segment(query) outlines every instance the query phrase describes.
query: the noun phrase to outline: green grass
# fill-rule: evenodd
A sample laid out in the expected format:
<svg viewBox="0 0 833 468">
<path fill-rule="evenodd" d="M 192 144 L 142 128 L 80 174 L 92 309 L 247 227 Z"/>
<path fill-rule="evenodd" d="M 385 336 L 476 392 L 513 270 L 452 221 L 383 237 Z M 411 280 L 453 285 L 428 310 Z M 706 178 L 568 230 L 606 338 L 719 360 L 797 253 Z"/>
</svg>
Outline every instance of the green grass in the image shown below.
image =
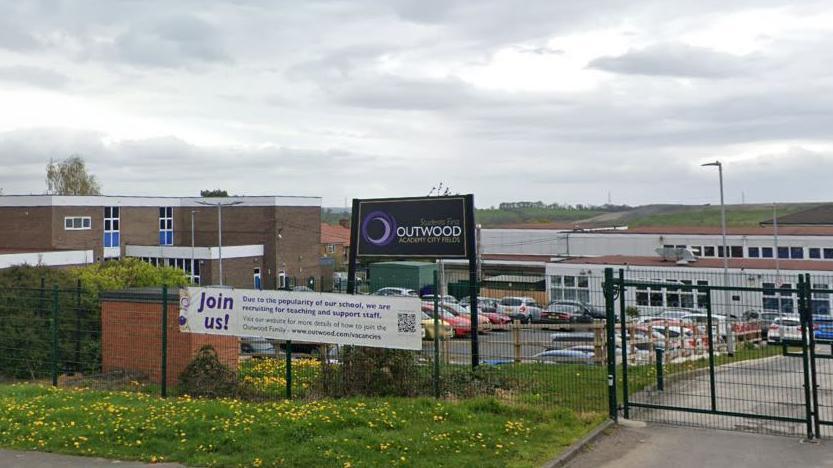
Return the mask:
<svg viewBox="0 0 833 468">
<path fill-rule="evenodd" d="M 494 399 L 476 399 L 459 402 L 437 401 L 428 398 L 400 399 L 325 400 L 313 402 L 250 403 L 232 400 L 200 400 L 184 397 L 165 400 L 139 393 L 59 389 L 29 384 L 0 386 L 0 447 L 36 450 L 151 462 L 174 461 L 192 465 L 219 466 L 316 466 L 331 467 L 396 465 L 407 466 L 539 466 L 596 426 L 605 417 L 600 413 L 578 413 L 565 409 L 542 410 L 534 407 L 504 404 Z"/>
<path fill-rule="evenodd" d="M 539 208 L 519 208 L 515 209 L 477 209 L 475 212 L 475 218 L 476 222 L 487 226 L 492 226 L 509 224 L 530 223 L 551 223 L 568 222 L 590 218 L 608 212 L 602 209 L 565 209 L 561 208 L 557 209 Z"/>
<path fill-rule="evenodd" d="M 628 226 L 720 226 L 721 222 L 719 206 L 704 207 L 683 209 L 679 211 L 658 214 L 635 218 L 627 221 Z M 729 227 L 749 227 L 758 226 L 761 222 L 772 218 L 772 209 L 768 207 L 726 207 L 726 222 Z M 806 207 L 798 206 L 780 207 L 777 214 L 781 216 L 806 209 Z"/>
</svg>

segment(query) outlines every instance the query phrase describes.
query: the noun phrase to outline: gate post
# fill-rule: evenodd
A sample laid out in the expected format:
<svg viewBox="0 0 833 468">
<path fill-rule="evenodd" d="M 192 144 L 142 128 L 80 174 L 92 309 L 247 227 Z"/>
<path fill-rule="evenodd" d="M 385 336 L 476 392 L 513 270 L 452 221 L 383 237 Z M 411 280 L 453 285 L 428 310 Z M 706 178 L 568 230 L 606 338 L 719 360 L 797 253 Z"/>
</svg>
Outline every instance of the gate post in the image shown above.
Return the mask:
<svg viewBox="0 0 833 468">
<path fill-rule="evenodd" d="M 707 326 L 709 370 L 710 398 L 711 410 L 716 412 L 716 393 L 715 370 L 714 347 L 714 339 L 711 294 L 711 289 L 708 287 L 706 297 Z M 731 331 L 731 322 L 726 321 L 726 325 L 727 338 Z M 718 322 L 718 338 L 720 335 L 720 326 Z M 698 286 L 697 293 L 700 291 Z"/>
<path fill-rule="evenodd" d="M 814 435 L 818 438 L 820 434 L 820 408 L 818 396 L 818 388 L 816 362 L 815 350 L 816 344 L 815 340 L 814 321 L 812 303 L 812 286 L 810 274 L 805 274 L 804 286 L 805 304 L 807 305 L 809 354 L 810 373 L 811 381 L 812 411 L 814 419 Z"/>
<path fill-rule="evenodd" d="M 618 287 L 620 314 L 620 331 L 622 348 L 622 352 L 623 400 L 624 418 L 629 420 L 630 416 L 629 409 L 628 364 L 628 346 L 627 325 L 625 293 L 625 269 L 619 269 Z"/>
<path fill-rule="evenodd" d="M 618 421 L 617 395 L 616 382 L 616 368 L 615 323 L 614 300 L 613 268 L 605 268 L 603 288 L 605 297 L 606 325 L 606 337 L 608 376 L 608 394 L 609 416 L 613 421 Z"/>
<path fill-rule="evenodd" d="M 810 381 L 809 348 L 808 344 L 809 340 L 808 336 L 808 308 L 805 293 L 805 278 L 803 274 L 800 274 L 798 284 L 798 302 L 800 318 L 802 357 L 804 384 L 804 390 L 805 410 L 807 437 L 810 441 L 814 438 L 813 425 L 813 413 L 811 397 Z"/>
</svg>

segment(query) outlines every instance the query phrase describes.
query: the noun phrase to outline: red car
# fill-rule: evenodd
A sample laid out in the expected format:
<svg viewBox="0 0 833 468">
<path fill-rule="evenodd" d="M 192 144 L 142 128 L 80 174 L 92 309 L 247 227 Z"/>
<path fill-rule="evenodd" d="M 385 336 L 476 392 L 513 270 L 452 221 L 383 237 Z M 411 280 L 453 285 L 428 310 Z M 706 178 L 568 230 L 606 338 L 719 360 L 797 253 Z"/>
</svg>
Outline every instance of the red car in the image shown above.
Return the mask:
<svg viewBox="0 0 833 468">
<path fill-rule="evenodd" d="M 455 337 L 466 336 L 471 335 L 471 322 L 467 319 L 463 317 L 457 316 L 447 310 L 443 310 L 440 315 L 439 318 L 449 324 L 454 331 Z M 434 310 L 433 305 L 423 304 L 422 307 L 422 311 L 433 318 Z"/>
<path fill-rule="evenodd" d="M 480 315 L 487 317 L 490 323 L 495 324 L 502 325 L 510 323 L 512 319 L 509 316 L 495 312 L 483 312 L 481 309 Z"/>
</svg>

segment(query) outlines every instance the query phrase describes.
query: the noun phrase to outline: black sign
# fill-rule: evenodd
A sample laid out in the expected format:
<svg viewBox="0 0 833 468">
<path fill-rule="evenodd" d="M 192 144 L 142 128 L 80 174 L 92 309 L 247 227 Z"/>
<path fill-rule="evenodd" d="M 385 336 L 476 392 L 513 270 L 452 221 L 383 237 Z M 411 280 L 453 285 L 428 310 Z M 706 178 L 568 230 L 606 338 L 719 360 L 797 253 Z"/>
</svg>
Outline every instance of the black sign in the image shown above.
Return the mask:
<svg viewBox="0 0 833 468">
<path fill-rule="evenodd" d="M 352 228 L 358 230 L 355 236 L 358 256 L 422 257 L 439 258 L 465 258 L 469 256 L 474 227 L 470 221 L 473 217 L 473 196 L 449 196 L 447 197 L 411 198 L 358 200 L 358 214 Z"/>
</svg>

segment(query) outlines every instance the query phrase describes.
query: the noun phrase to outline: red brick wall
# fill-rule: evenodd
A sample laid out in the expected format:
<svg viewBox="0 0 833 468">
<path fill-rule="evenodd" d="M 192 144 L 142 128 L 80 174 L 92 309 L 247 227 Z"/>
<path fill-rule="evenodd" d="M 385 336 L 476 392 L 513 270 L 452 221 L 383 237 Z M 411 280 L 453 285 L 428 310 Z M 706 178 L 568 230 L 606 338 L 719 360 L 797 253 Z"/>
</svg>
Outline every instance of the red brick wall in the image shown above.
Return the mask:
<svg viewBox="0 0 833 468">
<path fill-rule="evenodd" d="M 105 373 L 117 370 L 123 370 L 142 373 L 155 383 L 161 383 L 162 338 L 161 327 L 161 303 L 106 299 L 102 303 L 101 319 L 102 323 L 102 366 Z M 177 301 L 173 298 L 168 308 L 168 336 L 167 379 L 170 390 L 178 383 L 178 377 L 203 345 L 211 344 L 217 352 L 222 363 L 236 371 L 239 358 L 239 341 L 237 337 L 181 333 L 178 324 L 179 309 Z"/>
</svg>

